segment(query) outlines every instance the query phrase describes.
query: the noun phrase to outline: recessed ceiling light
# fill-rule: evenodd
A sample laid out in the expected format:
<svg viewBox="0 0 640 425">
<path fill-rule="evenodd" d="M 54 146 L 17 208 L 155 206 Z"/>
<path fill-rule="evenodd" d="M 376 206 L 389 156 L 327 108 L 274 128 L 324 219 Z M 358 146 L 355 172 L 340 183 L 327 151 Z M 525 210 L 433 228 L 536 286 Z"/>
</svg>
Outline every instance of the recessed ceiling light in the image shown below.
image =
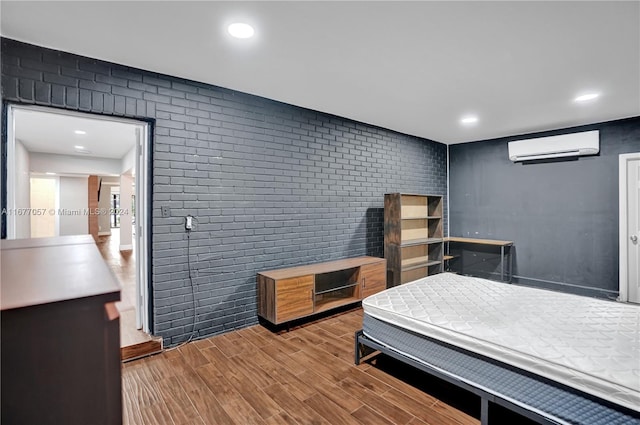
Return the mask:
<svg viewBox="0 0 640 425">
<path fill-rule="evenodd" d="M 83 154 L 87 155 L 92 153 L 92 152 L 83 146 L 78 145 L 74 145 L 74 150 L 76 153 Z"/>
<path fill-rule="evenodd" d="M 467 125 L 474 124 L 478 122 L 478 117 L 476 116 L 466 116 L 462 118 L 461 118 L 460 122 L 465 125 Z"/>
<path fill-rule="evenodd" d="M 44 174 L 49 175 L 56 175 L 56 173 L 54 172 L 47 172 Z"/>
<path fill-rule="evenodd" d="M 74 133 L 78 135 L 85 135 L 86 133 L 86 131 L 80 130 L 75 130 Z"/>
<path fill-rule="evenodd" d="M 583 102 L 591 100 L 593 100 L 599 97 L 599 93 L 588 93 L 576 97 L 574 100 L 574 102 Z"/>
<path fill-rule="evenodd" d="M 243 23 L 237 22 L 239 23 L 233 23 L 228 26 L 228 33 L 234 37 L 244 39 L 252 37 L 254 34 L 254 29 L 250 24 Z"/>
</svg>

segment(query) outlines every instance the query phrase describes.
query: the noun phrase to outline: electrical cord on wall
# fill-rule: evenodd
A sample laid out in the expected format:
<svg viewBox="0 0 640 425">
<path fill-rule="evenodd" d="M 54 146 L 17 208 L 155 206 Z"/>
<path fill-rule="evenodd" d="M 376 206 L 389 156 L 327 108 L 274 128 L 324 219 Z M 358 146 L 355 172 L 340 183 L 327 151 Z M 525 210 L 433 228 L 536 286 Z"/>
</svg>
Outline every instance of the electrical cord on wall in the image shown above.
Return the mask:
<svg viewBox="0 0 640 425">
<path fill-rule="evenodd" d="M 173 350 L 179 348 L 188 343 L 192 341 L 195 333 L 196 317 L 196 309 L 197 305 L 195 295 L 195 289 L 192 275 L 190 259 L 190 237 L 193 226 L 193 221 L 195 218 L 189 215 L 186 219 L 185 228 L 187 236 L 187 254 L 188 276 L 190 284 L 192 297 L 193 313 L 193 318 L 192 327 L 189 338 L 176 346 L 165 350 L 166 351 Z"/>
</svg>

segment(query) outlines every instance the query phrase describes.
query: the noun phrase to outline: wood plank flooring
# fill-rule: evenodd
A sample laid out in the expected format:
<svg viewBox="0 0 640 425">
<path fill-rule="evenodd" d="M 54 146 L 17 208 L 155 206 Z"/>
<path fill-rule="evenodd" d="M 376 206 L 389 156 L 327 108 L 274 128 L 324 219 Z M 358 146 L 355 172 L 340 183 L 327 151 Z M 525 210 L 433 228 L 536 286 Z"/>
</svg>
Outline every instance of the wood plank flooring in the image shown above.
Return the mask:
<svg viewBox="0 0 640 425">
<path fill-rule="evenodd" d="M 371 362 L 355 366 L 353 360 L 354 332 L 362 326 L 362 309 L 353 310 L 297 327 L 288 332 L 275 334 L 260 325 L 187 344 L 177 349 L 167 350 L 160 354 L 123 364 L 123 406 L 124 424 L 136 425 L 271 424 L 298 424 L 337 425 L 341 424 L 466 425 L 479 424 L 479 399 L 384 356 L 379 356 Z"/>
</svg>

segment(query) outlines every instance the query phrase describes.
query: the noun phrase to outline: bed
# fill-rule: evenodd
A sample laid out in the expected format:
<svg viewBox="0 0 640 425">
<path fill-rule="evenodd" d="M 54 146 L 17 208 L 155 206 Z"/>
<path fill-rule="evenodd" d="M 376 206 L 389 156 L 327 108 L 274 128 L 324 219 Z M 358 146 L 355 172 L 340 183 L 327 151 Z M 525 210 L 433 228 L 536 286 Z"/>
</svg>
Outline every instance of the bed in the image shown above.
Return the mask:
<svg viewBox="0 0 640 425">
<path fill-rule="evenodd" d="M 489 404 L 496 403 L 541 423 L 566 424 L 640 424 L 640 306 L 508 284 L 448 273 L 442 273 L 391 288 L 363 300 L 363 328 L 356 333 L 356 364 L 371 351 L 377 350 L 476 393 L 481 398 L 481 423 L 489 423 Z"/>
</svg>

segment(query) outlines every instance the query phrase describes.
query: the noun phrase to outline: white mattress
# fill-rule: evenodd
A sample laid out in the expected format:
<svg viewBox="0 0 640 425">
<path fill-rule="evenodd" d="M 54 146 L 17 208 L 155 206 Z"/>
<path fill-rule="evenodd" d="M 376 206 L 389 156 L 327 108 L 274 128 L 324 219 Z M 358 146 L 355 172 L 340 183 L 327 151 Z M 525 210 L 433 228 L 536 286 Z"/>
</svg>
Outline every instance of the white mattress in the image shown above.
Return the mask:
<svg viewBox="0 0 640 425">
<path fill-rule="evenodd" d="M 431 276 L 386 290 L 365 299 L 362 303 L 365 313 L 375 318 L 526 370 L 640 412 L 640 306 L 512 285 L 476 278 L 444 273 Z"/>
</svg>

